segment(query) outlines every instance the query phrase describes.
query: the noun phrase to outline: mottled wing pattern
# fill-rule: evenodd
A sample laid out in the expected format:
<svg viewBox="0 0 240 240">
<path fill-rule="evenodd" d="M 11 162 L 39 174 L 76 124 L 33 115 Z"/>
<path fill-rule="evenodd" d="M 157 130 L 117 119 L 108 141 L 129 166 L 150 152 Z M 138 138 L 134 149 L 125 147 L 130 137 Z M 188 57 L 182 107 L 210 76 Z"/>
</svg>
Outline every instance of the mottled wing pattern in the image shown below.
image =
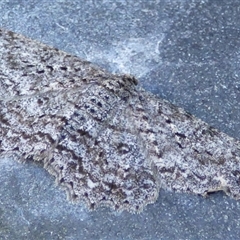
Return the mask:
<svg viewBox="0 0 240 240">
<path fill-rule="evenodd" d="M 232 197 L 240 200 L 240 143 L 236 140 L 210 126 L 204 122 L 181 109 L 164 100 L 157 98 L 151 94 L 143 90 L 139 90 L 138 94 L 141 96 L 143 108 L 136 109 L 137 115 L 143 117 L 139 122 L 139 131 L 150 150 L 149 155 L 155 166 L 157 168 L 158 176 L 162 188 L 177 191 L 189 192 L 204 195 L 210 192 L 222 190 Z M 145 127 L 142 128 L 144 122 L 142 119 L 146 119 Z M 138 117 L 134 121 L 137 122 Z"/>
<path fill-rule="evenodd" d="M 70 102 L 69 96 L 76 95 L 80 97 L 88 86 L 87 81 L 95 81 L 84 77 L 89 76 L 91 71 L 94 79 L 95 69 L 89 64 L 55 49 L 46 47 L 45 45 L 38 43 L 8 31 L 0 30 L 1 67 L 0 74 L 1 79 L 0 84 L 0 105 L 1 103 L 0 116 L 1 127 L 0 129 L 1 151 L 7 152 L 13 149 L 17 152 L 21 153 L 24 159 L 32 157 L 36 160 L 45 150 L 49 151 L 58 138 L 59 130 L 65 123 L 74 110 L 74 102 Z"/>
<path fill-rule="evenodd" d="M 119 210 L 140 211 L 148 203 L 155 201 L 158 195 L 159 185 L 152 171 L 152 167 L 146 159 L 146 153 L 143 143 L 139 146 L 139 140 L 136 136 L 136 131 L 132 126 L 128 126 L 127 113 L 129 102 L 137 100 L 138 96 L 134 96 L 136 80 L 127 76 L 115 76 L 93 67 L 89 64 L 55 49 L 50 48 L 12 33 L 1 31 L 1 43 L 4 48 L 1 64 L 6 70 L 1 71 L 0 114 L 0 151 L 4 154 L 10 154 L 14 153 L 22 160 L 30 159 L 43 162 L 46 169 L 55 176 L 58 182 L 66 188 L 70 199 L 85 200 L 90 208 L 94 208 L 99 205 L 109 205 Z"/>
<path fill-rule="evenodd" d="M 128 100 L 119 97 L 103 87 L 92 85 L 85 96 L 78 100 L 75 111 L 65 124 L 60 133 L 60 139 L 49 162 L 46 162 L 47 168 L 56 173 L 60 183 L 64 184 L 68 189 L 70 198 L 77 199 L 85 199 L 91 209 L 101 204 L 113 206 L 116 209 L 127 209 L 131 211 L 140 211 L 147 203 L 155 201 L 158 195 L 158 184 L 154 175 L 150 164 L 146 159 L 146 154 L 139 144 L 139 141 L 132 129 L 127 126 L 124 118 Z"/>
<path fill-rule="evenodd" d="M 0 155 L 13 154 L 23 161 L 32 159 L 43 163 L 45 168 L 56 177 L 58 183 L 65 187 L 71 200 L 84 200 L 91 209 L 101 205 L 107 205 L 119 210 L 141 211 L 146 204 L 153 202 L 157 199 L 160 186 L 165 189 L 195 193 L 204 195 L 212 191 L 223 190 L 232 197 L 240 199 L 240 161 L 239 142 L 220 132 L 182 110 L 164 100 L 159 99 L 138 87 L 135 79 L 129 76 L 116 76 L 95 67 L 90 63 L 8 31 L 0 30 L 0 47 L 1 51 L 0 74 Z"/>
</svg>

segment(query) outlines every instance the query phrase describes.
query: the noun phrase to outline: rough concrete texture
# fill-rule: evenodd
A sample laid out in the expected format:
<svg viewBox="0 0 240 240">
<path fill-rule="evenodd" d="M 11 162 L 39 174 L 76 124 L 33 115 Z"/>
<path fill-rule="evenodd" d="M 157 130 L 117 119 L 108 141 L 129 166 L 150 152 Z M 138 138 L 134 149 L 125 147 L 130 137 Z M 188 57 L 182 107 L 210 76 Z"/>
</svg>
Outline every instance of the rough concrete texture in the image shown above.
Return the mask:
<svg viewBox="0 0 240 240">
<path fill-rule="evenodd" d="M 236 0 L 204 0 L 172 1 L 168 0 L 148 1 L 84 1 L 48 0 L 42 1 L 30 0 L 26 1 L 4 0 L 0 2 L 0 26 L 38 40 L 84 58 L 106 68 L 111 72 L 130 73 L 138 77 L 142 86 L 146 89 L 184 108 L 215 127 L 240 140 L 240 107 L 239 103 L 240 93 L 240 70 L 239 66 L 240 56 L 240 3 Z M 44 169 L 34 164 L 27 163 L 23 165 L 11 159 L 0 159 L 0 239 L 165 239 L 238 239 L 240 228 L 240 202 L 231 199 L 220 193 L 215 193 L 206 198 L 186 194 L 172 193 L 161 191 L 159 199 L 155 204 L 147 206 L 141 214 L 135 215 L 126 212 L 118 213 L 105 208 L 90 213 L 82 204 L 74 205 L 68 202 L 63 191 L 55 186 L 53 179 Z"/>
</svg>

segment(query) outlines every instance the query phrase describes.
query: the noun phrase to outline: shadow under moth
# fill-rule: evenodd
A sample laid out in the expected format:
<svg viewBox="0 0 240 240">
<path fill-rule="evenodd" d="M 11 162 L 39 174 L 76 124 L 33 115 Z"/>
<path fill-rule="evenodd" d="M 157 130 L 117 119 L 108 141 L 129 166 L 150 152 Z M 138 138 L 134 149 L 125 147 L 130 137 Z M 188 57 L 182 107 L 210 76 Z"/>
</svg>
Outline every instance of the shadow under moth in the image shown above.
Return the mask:
<svg viewBox="0 0 240 240">
<path fill-rule="evenodd" d="M 147 92 L 137 85 L 137 80 L 133 77 L 126 75 L 114 75 L 87 62 L 59 50 L 34 41 L 12 32 L 0 29 L 0 156 L 13 156 L 23 162 L 28 160 L 39 161 L 49 173 L 55 176 L 58 183 L 66 189 L 70 200 L 84 200 L 92 210 L 101 205 L 106 205 L 118 210 L 127 210 L 131 212 L 140 212 L 145 205 L 156 201 L 160 188 L 203 195 L 216 191 L 223 190 L 228 195 L 236 199 L 240 199 L 240 142 L 217 130 L 179 108 Z"/>
</svg>

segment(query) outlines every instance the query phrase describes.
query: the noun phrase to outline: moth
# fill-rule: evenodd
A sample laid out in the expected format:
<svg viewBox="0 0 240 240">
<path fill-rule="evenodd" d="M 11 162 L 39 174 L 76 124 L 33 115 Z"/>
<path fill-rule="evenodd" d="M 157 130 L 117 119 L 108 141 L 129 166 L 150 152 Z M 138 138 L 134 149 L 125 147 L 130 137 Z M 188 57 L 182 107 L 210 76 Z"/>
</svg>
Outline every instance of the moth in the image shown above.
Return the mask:
<svg viewBox="0 0 240 240">
<path fill-rule="evenodd" d="M 0 29 L 0 156 L 11 156 L 23 162 L 28 161 L 39 161 L 49 173 L 55 176 L 57 183 L 66 189 L 69 200 L 84 201 L 91 210 L 104 205 L 109 206 L 116 210 L 127 210 L 131 212 L 139 212 L 148 204 L 156 201 L 160 188 L 182 192 L 188 192 L 205 196 L 209 193 L 222 190 L 228 195 L 236 199 L 240 199 L 240 142 L 219 131 L 174 105 L 147 92 L 137 85 L 137 81 L 134 77 L 127 75 L 114 75 L 85 61 L 64 52 L 29 39 L 7 30 Z"/>
</svg>

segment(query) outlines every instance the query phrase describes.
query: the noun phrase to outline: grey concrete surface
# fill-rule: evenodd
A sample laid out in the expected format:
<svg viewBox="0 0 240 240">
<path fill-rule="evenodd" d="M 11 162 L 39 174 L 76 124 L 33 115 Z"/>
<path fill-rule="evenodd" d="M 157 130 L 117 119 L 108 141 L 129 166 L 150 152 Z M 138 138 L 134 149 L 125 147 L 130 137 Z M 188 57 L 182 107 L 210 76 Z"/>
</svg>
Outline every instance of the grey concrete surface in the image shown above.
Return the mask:
<svg viewBox="0 0 240 240">
<path fill-rule="evenodd" d="M 234 137 L 240 139 L 240 29 L 240 2 L 236 0 L 154 0 L 139 1 L 111 0 L 89 1 L 45 0 L 41 1 L 33 0 L 20 1 L 14 0 L 2 0 L 0 4 L 0 26 L 56 47 L 93 62 L 113 72 L 130 73 L 138 77 L 141 85 L 146 89 L 178 105 L 217 128 Z M 54 179 L 40 166 L 33 163 L 21 164 L 12 159 L 1 158 L 0 163 L 0 239 L 140 239 L 238 239 L 240 231 L 240 202 L 229 198 L 222 193 L 211 194 L 208 198 L 184 194 L 161 191 L 157 202 L 146 207 L 142 213 L 135 215 L 126 212 L 118 213 L 106 207 L 90 213 L 83 204 L 73 204 L 68 202 L 64 192 L 54 184 Z"/>
</svg>

